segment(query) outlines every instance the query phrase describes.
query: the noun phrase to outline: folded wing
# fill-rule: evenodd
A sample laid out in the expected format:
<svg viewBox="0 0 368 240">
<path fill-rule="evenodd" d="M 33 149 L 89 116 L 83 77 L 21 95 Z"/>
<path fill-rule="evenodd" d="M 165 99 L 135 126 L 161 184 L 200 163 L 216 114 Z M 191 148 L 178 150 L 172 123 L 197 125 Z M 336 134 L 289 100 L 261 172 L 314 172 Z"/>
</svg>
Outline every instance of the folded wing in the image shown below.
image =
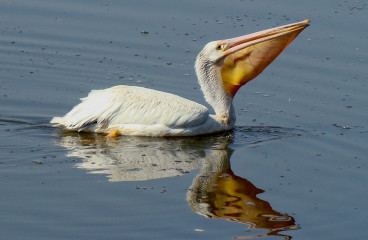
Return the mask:
<svg viewBox="0 0 368 240">
<path fill-rule="evenodd" d="M 121 85 L 102 90 L 92 90 L 87 97 L 81 99 L 81 103 L 79 104 L 63 117 L 56 117 L 51 120 L 51 123 L 62 125 L 69 129 L 77 130 L 86 129 L 92 125 L 99 130 L 107 129 L 114 125 L 125 124 L 156 125 L 162 125 L 171 128 L 189 128 L 199 126 L 207 121 L 209 114 L 208 109 L 202 105 L 175 95 L 146 88 Z"/>
</svg>

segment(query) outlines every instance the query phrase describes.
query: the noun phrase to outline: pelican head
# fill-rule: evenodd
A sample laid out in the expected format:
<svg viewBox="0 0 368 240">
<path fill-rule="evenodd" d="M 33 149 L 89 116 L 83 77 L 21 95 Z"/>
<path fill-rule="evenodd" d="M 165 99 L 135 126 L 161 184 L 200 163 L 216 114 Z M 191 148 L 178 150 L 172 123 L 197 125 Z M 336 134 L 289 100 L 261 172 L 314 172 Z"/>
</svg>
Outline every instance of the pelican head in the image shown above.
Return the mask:
<svg viewBox="0 0 368 240">
<path fill-rule="evenodd" d="M 304 21 L 282 26 L 230 39 L 214 41 L 207 44 L 199 54 L 196 59 L 195 68 L 198 78 L 200 84 L 206 100 L 214 109 L 216 113 L 226 125 L 235 116 L 233 113 L 232 100 L 239 88 L 259 75 L 296 37 L 299 33 L 309 25 L 309 20 Z"/>
</svg>

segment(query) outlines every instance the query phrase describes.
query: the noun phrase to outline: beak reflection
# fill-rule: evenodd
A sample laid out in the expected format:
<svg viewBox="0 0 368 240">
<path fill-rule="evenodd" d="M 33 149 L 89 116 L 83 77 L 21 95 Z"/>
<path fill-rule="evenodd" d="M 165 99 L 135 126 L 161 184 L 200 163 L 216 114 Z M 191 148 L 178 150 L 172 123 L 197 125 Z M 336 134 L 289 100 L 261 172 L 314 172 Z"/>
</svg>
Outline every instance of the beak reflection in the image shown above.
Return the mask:
<svg viewBox="0 0 368 240">
<path fill-rule="evenodd" d="M 258 188 L 246 179 L 238 176 L 234 174 L 230 166 L 230 157 L 232 152 L 229 148 L 223 150 L 213 150 L 210 156 L 203 159 L 201 171 L 195 178 L 187 194 L 187 200 L 189 205 L 194 212 L 209 218 L 218 218 L 247 225 L 252 229 L 263 229 L 267 231 L 266 233 L 254 236 L 238 237 L 232 239 L 247 239 L 268 236 L 283 236 L 289 238 L 291 236 L 283 235 L 280 232 L 288 230 L 300 229 L 295 223 L 294 217 L 275 211 L 267 201 L 261 199 L 257 195 L 265 191 Z"/>
</svg>

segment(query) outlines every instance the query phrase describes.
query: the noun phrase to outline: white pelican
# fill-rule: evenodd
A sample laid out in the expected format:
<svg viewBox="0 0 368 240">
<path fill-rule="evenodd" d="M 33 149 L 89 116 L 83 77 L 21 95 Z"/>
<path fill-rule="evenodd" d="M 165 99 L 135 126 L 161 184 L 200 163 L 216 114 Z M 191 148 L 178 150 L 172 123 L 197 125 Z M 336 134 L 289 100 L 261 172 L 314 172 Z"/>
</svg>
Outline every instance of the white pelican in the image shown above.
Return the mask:
<svg viewBox="0 0 368 240">
<path fill-rule="evenodd" d="M 103 90 L 94 90 L 67 114 L 62 117 L 54 117 L 50 122 L 70 130 L 106 133 L 109 138 L 119 135 L 152 136 L 191 136 L 215 133 L 233 129 L 235 122 L 235 113 L 232 101 L 239 88 L 260 74 L 294 39 L 299 33 L 309 25 L 309 20 L 295 23 L 225 40 L 214 41 L 207 44 L 196 58 L 195 69 L 201 89 L 207 102 L 214 110 L 215 114 L 210 114 L 207 107 L 175 95 L 141 87 L 119 85 Z"/>
</svg>

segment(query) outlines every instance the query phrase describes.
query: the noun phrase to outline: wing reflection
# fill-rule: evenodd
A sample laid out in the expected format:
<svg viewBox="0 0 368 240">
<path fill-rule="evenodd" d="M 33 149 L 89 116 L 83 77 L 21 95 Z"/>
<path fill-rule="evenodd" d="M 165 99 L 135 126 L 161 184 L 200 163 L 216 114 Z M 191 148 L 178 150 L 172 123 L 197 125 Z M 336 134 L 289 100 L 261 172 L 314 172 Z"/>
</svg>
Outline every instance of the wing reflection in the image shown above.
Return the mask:
<svg viewBox="0 0 368 240">
<path fill-rule="evenodd" d="M 191 186 L 187 193 L 187 201 L 193 212 L 211 218 L 221 218 L 249 225 L 249 229 L 266 229 L 266 233 L 260 235 L 239 237 L 233 239 L 247 239 L 270 235 L 284 236 L 286 240 L 292 237 L 283 235 L 279 232 L 300 228 L 295 223 L 294 218 L 286 214 L 282 214 L 274 210 L 268 202 L 257 197 L 263 190 L 256 187 L 250 181 L 235 175 L 231 169 L 230 162 L 232 151 L 228 146 L 234 140 L 232 135 L 221 135 L 209 137 L 185 138 L 168 138 L 122 137 L 115 139 L 107 139 L 96 134 L 88 135 L 68 132 L 61 134 L 60 145 L 68 150 L 67 156 L 81 158 L 82 162 L 76 163 L 76 167 L 86 170 L 90 173 L 99 174 L 105 174 L 110 181 L 139 181 L 177 176 L 191 171 L 195 169 L 201 168 L 200 173 L 195 177 Z"/>
<path fill-rule="evenodd" d="M 247 239 L 273 235 L 286 237 L 284 239 L 291 239 L 291 237 L 286 235 L 280 234 L 281 231 L 297 229 L 300 228 L 295 223 L 294 218 L 286 214 L 282 214 L 274 210 L 268 202 L 257 197 L 257 195 L 265 191 L 258 188 L 249 181 L 234 174 L 230 166 L 230 158 L 232 151 L 230 148 L 220 149 L 212 150 L 210 155 L 206 156 L 202 161 L 202 167 L 200 172 L 195 178 L 187 194 L 187 200 L 194 213 L 210 218 L 221 218 L 249 225 L 249 229 L 265 229 L 269 231 L 265 233 L 253 236 L 237 237 L 232 239 Z"/>
<path fill-rule="evenodd" d="M 224 135 L 213 137 L 183 138 L 166 138 L 128 137 L 123 137 L 115 139 L 107 139 L 101 136 L 94 134 L 81 134 L 69 132 L 61 133 L 61 140 L 57 143 L 68 150 L 67 157 L 76 157 L 82 159 L 82 162 L 76 163 L 76 167 L 87 170 L 89 173 L 100 174 L 106 174 L 110 181 L 114 182 L 119 181 L 141 181 L 168 177 L 179 176 L 201 167 L 201 159 L 205 157 L 205 150 L 218 147 L 225 142 L 231 141 L 231 137 Z"/>
</svg>

